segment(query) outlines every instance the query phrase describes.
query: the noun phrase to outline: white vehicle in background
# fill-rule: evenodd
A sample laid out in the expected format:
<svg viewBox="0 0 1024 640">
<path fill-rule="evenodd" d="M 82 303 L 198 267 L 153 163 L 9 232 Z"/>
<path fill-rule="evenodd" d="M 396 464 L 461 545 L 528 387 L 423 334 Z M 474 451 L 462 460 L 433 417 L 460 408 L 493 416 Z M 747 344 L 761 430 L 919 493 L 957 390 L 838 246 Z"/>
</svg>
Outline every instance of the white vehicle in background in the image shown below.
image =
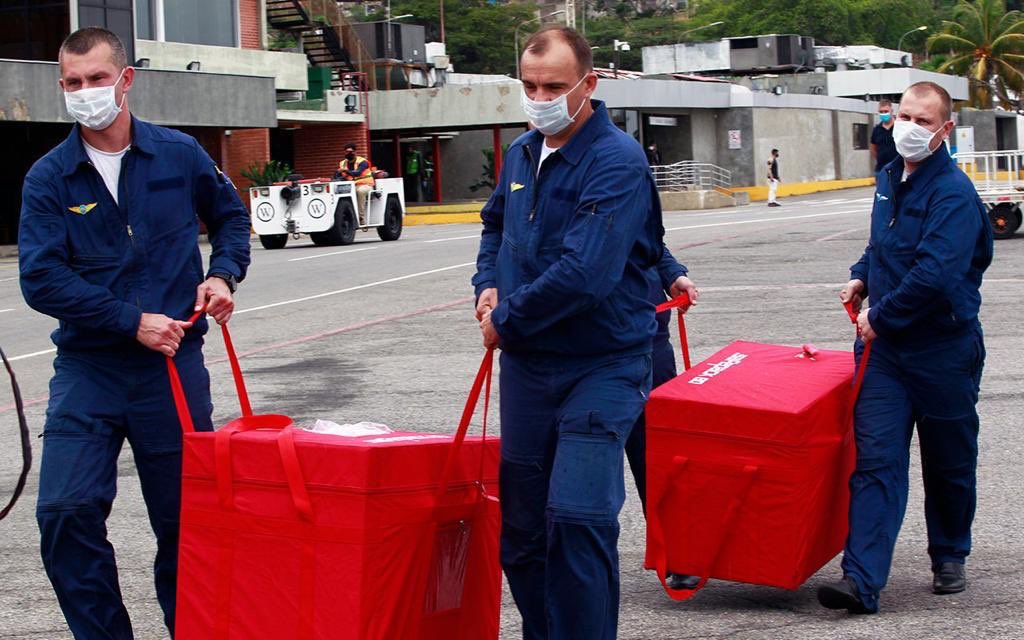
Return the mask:
<svg viewBox="0 0 1024 640">
<path fill-rule="evenodd" d="M 1024 200 L 1024 150 L 1009 150 L 956 153 L 955 158 L 959 167 L 971 178 L 982 201 L 987 206 L 994 237 L 998 239 L 1008 238 L 1014 234 L 1021 225 L 1022 219 L 1021 205 Z"/>
<path fill-rule="evenodd" d="M 279 249 L 285 246 L 289 237 L 299 238 L 301 234 L 308 234 L 317 246 L 344 245 L 352 243 L 357 230 L 368 231 L 375 228 L 381 240 L 390 241 L 396 240 L 401 236 L 405 208 L 402 178 L 376 178 L 374 189 L 369 193 L 364 216 L 359 217 L 355 182 L 319 178 L 315 179 L 301 179 L 250 189 L 251 217 L 253 227 L 265 249 Z"/>
</svg>

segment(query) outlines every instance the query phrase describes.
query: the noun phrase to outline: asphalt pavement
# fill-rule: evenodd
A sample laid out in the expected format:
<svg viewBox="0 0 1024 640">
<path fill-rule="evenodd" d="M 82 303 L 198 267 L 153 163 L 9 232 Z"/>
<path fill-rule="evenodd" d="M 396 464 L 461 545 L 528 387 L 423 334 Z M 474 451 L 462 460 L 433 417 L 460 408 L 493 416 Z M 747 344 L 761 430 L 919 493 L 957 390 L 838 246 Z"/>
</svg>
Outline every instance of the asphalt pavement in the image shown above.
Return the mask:
<svg viewBox="0 0 1024 640">
<path fill-rule="evenodd" d="M 291 242 L 284 250 L 266 251 L 254 242 L 252 268 L 239 290 L 232 332 L 257 412 L 286 413 L 302 424 L 323 417 L 337 422 L 380 421 L 399 431 L 453 432 L 482 351 L 472 310 L 470 285 L 480 225 L 409 226 L 398 242 L 379 242 L 375 233 L 361 234 L 347 247 L 315 247 L 306 239 Z M 1024 638 L 1021 483 L 1024 446 L 1019 436 L 1024 370 L 1020 301 L 1024 295 L 1024 235 L 996 243 L 996 258 L 985 279 L 983 315 L 988 353 L 979 406 L 982 428 L 974 551 L 968 561 L 969 589 L 960 596 L 931 595 L 918 454 L 912 452 L 910 503 L 879 616 L 853 617 L 819 608 L 814 593 L 818 585 L 840 577 L 837 557 L 796 591 L 714 581 L 688 603 L 674 603 L 665 596 L 653 573 L 642 570 L 645 522 L 632 486 L 622 516 L 620 638 L 1010 638 Z M 778 209 L 757 203 L 733 209 L 665 213 L 666 242 L 703 291 L 700 302 L 686 318 L 695 363 L 736 339 L 849 350 L 854 332 L 836 296 L 866 242 L 872 189 L 856 189 L 786 199 Z M 34 512 L 37 473 L 34 469 L 23 501 L 0 527 L 0 639 L 64 640 L 70 637 L 40 562 Z M 129 450 L 124 452 L 119 467 L 119 494 L 108 526 L 120 568 L 122 591 L 140 640 L 166 638 L 151 581 L 153 543 Z M 0 258 L 0 344 L 14 360 L 34 437 L 41 433 L 53 353 L 48 334 L 56 322 L 27 308 L 18 289 L 16 258 Z M 213 383 L 214 423 L 223 423 L 238 413 L 221 339 L 212 333 L 205 348 Z M 0 502 L 13 487 L 19 462 L 15 419 L 8 390 L 0 387 Z M 519 638 L 518 614 L 506 590 L 502 613 L 502 639 Z M 32 438 L 38 460 L 42 441 Z"/>
</svg>

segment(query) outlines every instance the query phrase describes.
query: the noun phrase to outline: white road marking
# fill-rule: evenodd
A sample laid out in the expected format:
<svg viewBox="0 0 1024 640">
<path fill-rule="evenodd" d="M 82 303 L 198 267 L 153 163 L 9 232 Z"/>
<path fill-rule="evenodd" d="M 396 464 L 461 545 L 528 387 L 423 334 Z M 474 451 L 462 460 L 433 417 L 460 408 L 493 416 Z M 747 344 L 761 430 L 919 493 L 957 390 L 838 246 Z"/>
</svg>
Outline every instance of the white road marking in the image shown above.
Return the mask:
<svg viewBox="0 0 1024 640">
<path fill-rule="evenodd" d="M 433 243 L 449 241 L 471 239 L 480 239 L 480 233 L 466 236 L 444 238 L 422 241 L 425 243 Z"/>
<path fill-rule="evenodd" d="M 12 277 L 4 278 L 0 279 L 0 282 L 4 282 L 13 281 L 18 279 L 18 276 L 14 276 L 16 277 Z"/>
<path fill-rule="evenodd" d="M 359 248 L 313 255 L 289 259 L 288 262 L 309 260 L 319 258 L 357 252 L 377 249 L 380 247 L 365 247 Z"/>
<path fill-rule="evenodd" d="M 802 219 L 821 217 L 828 217 L 860 212 L 865 213 L 861 210 L 845 210 L 843 211 L 833 212 L 769 218 L 713 223 L 666 228 L 665 231 L 685 230 L 692 229 L 726 226 L 758 223 Z"/>
<path fill-rule="evenodd" d="M 0 309 L 0 313 L 9 312 L 14 310 L 13 308 L 10 308 L 6 309 Z"/>
<path fill-rule="evenodd" d="M 391 283 L 441 272 L 476 265 L 474 261 L 405 275 L 346 288 L 294 299 L 282 301 L 236 311 L 235 315 L 303 302 L 307 301 L 341 294 Z"/>
<path fill-rule="evenodd" d="M 816 239 L 817 243 L 818 242 L 828 241 L 859 230 L 859 229 L 854 228 L 832 234 Z"/>
<path fill-rule="evenodd" d="M 57 348 L 52 348 L 50 349 L 44 350 L 22 355 L 14 357 L 8 358 L 11 362 L 16 361 L 56 352 Z"/>
</svg>

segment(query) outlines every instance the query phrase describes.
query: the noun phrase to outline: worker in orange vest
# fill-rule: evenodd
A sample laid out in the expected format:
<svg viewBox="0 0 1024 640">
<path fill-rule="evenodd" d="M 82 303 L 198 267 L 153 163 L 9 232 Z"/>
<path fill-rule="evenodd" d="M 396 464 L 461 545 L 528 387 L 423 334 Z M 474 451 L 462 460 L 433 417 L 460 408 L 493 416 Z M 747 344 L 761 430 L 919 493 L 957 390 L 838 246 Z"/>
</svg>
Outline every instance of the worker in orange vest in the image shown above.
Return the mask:
<svg viewBox="0 0 1024 640">
<path fill-rule="evenodd" d="M 360 224 L 365 224 L 367 203 L 369 194 L 373 189 L 375 184 L 370 163 L 367 159 L 356 154 L 356 144 L 351 142 L 344 145 L 345 157 L 340 163 L 336 176 L 343 180 L 349 180 L 355 182 Z"/>
</svg>

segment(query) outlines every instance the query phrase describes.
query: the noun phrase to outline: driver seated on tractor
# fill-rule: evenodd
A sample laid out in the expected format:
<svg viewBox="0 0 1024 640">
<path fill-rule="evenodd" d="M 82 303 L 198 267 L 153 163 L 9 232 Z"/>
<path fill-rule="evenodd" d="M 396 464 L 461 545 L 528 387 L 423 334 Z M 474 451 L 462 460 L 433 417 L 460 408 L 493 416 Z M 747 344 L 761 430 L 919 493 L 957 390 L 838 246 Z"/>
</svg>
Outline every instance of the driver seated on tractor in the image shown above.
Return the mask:
<svg viewBox="0 0 1024 640">
<path fill-rule="evenodd" d="M 351 142 L 344 145 L 345 158 L 339 162 L 339 168 L 335 175 L 337 179 L 353 181 L 355 185 L 357 199 L 358 213 L 360 224 L 365 224 L 366 218 L 366 209 L 369 195 L 375 184 L 372 167 L 367 159 L 356 154 L 356 144 Z"/>
</svg>

